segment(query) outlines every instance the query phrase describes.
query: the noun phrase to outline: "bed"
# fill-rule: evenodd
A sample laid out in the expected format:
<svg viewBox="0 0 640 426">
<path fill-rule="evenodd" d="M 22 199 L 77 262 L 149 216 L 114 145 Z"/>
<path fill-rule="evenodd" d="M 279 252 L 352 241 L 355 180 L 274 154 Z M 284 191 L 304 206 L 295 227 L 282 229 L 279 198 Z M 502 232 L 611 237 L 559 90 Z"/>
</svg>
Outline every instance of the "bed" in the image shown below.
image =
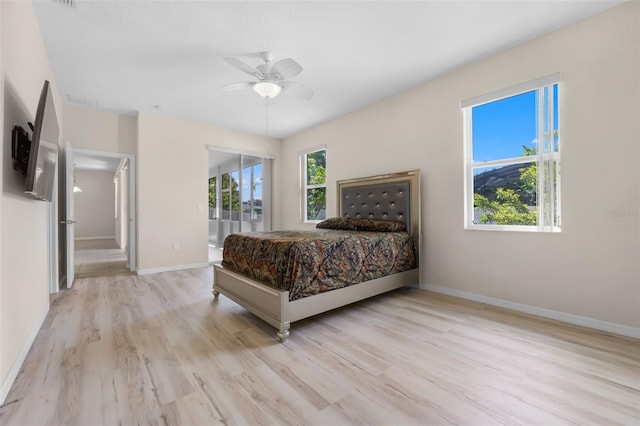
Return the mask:
<svg viewBox="0 0 640 426">
<path fill-rule="evenodd" d="M 418 257 L 420 241 L 420 171 L 414 171 L 337 181 L 338 215 L 320 224 L 321 229 L 305 231 L 280 231 L 261 233 L 231 234 L 225 241 L 223 263 L 214 264 L 213 295 L 216 300 L 221 293 L 277 329 L 276 337 L 283 342 L 289 337 L 290 323 L 405 286 L 416 286 L 419 281 Z M 392 260 L 384 264 L 382 257 Z"/>
</svg>

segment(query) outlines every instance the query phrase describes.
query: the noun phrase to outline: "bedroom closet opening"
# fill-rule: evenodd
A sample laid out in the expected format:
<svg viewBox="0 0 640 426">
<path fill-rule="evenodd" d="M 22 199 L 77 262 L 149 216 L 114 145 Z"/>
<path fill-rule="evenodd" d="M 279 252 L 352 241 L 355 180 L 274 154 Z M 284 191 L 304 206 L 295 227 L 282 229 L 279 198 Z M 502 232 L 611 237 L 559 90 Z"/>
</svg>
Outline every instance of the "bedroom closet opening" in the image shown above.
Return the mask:
<svg viewBox="0 0 640 426">
<path fill-rule="evenodd" d="M 239 152 L 220 148 L 209 147 L 208 200 L 209 210 L 209 233 L 208 237 L 209 255 L 209 263 L 219 262 L 222 258 L 222 251 L 224 240 L 230 234 L 241 232 L 271 231 L 272 158 L 264 157 L 260 154 Z"/>
</svg>

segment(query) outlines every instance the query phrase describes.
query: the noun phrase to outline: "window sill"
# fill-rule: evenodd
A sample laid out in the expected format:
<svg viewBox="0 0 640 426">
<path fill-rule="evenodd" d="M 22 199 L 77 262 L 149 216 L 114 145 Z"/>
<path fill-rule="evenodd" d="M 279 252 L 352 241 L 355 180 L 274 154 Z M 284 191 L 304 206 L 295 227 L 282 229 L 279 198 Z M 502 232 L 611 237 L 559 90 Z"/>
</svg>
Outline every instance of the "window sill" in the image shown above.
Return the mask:
<svg viewBox="0 0 640 426">
<path fill-rule="evenodd" d="M 557 234 L 561 233 L 561 228 L 557 227 L 554 227 L 553 230 L 548 230 L 542 229 L 536 226 L 521 226 L 499 225 L 467 225 L 464 230 L 479 231 L 487 231 L 510 232 L 533 233 Z"/>
</svg>

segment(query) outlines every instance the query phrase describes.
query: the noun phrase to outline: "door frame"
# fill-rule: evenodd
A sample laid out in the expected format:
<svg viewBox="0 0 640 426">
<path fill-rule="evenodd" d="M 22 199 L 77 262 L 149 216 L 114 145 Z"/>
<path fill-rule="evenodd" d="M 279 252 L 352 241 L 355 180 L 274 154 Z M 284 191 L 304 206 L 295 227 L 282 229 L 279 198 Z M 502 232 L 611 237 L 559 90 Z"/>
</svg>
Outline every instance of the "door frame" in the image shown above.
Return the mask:
<svg viewBox="0 0 640 426">
<path fill-rule="evenodd" d="M 59 236 L 58 213 L 58 204 L 60 200 L 58 184 L 58 174 L 60 169 L 59 165 L 60 161 L 59 160 L 55 163 L 54 182 L 54 193 L 53 198 L 49 206 L 48 217 L 48 234 L 49 256 L 49 289 L 51 294 L 56 293 L 60 290 L 59 269 Z M 58 159 L 60 158 L 60 147 L 58 147 Z"/>
<path fill-rule="evenodd" d="M 128 245 L 128 254 L 129 270 L 136 273 L 138 268 L 137 259 L 137 220 L 136 197 L 137 178 L 136 167 L 136 158 L 135 154 L 118 153 L 84 149 L 77 149 L 73 148 L 73 153 L 72 158 L 77 154 L 82 154 L 100 157 L 127 159 L 128 163 L 129 177 L 128 181 L 129 203 L 129 222 Z M 67 179 L 65 184 L 67 193 L 73 194 L 73 188 L 74 182 Z M 71 288 L 73 283 L 67 282 L 67 288 Z M 69 241 L 66 241 L 67 247 L 69 246 Z M 66 276 L 69 277 L 68 270 Z"/>
<path fill-rule="evenodd" d="M 65 166 L 63 170 L 65 186 L 64 191 L 65 196 L 64 211 L 64 218 L 59 222 L 64 226 L 62 232 L 65 236 L 65 244 L 64 251 L 65 255 L 64 270 L 64 275 L 60 284 L 60 287 L 72 288 L 75 273 L 74 268 L 74 232 L 72 227 L 74 223 L 73 192 L 73 188 L 75 184 L 75 170 L 73 158 L 73 146 L 67 141 L 64 146 L 64 150 L 63 154 L 65 161 Z"/>
</svg>

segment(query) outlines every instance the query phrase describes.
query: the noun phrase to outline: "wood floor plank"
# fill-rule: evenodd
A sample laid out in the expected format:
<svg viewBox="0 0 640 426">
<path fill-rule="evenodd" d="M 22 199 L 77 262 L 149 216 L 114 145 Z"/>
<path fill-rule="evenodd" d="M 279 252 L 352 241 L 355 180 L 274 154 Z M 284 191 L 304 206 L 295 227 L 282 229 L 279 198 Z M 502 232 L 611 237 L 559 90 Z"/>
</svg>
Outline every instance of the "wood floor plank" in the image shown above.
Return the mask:
<svg viewBox="0 0 640 426">
<path fill-rule="evenodd" d="M 276 342 L 273 328 L 223 296 L 214 301 L 211 292 L 212 269 L 204 268 L 139 276 L 88 277 L 77 280 L 73 288 L 52 296 L 51 309 L 0 412 L 2 426 L 139 424 L 144 425 L 346 425 L 430 424 L 490 425 L 640 425 L 640 341 L 416 289 L 403 289 L 295 323 L 287 344 Z"/>
</svg>

